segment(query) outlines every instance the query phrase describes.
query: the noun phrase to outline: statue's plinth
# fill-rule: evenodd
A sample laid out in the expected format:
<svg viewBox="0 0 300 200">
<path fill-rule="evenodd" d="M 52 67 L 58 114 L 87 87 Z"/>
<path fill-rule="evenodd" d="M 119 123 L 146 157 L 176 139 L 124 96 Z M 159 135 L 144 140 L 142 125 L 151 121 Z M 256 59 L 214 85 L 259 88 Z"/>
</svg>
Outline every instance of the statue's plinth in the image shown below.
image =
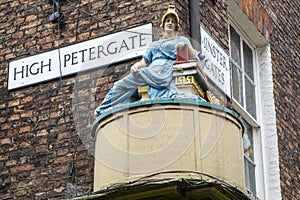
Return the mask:
<svg viewBox="0 0 300 200">
<path fill-rule="evenodd" d="M 187 99 L 163 99 L 161 100 L 145 100 L 117 107 L 103 114 L 97 118 L 93 126 L 93 133 L 95 137 L 95 157 L 94 180 L 94 191 L 98 191 L 114 183 L 123 182 L 137 179 L 139 177 L 157 173 L 156 179 L 184 178 L 195 179 L 199 179 L 203 178 L 200 174 L 208 174 L 211 178 L 205 177 L 205 179 L 214 179 L 213 177 L 226 182 L 244 191 L 244 167 L 242 142 L 243 128 L 240 118 L 232 111 L 223 107 L 206 102 Z M 167 175 L 162 172 L 172 171 L 174 172 Z"/>
<path fill-rule="evenodd" d="M 174 82 L 177 88 L 182 92 L 189 95 L 197 95 L 209 102 L 214 102 L 214 101 L 211 96 L 209 90 L 207 83 L 203 76 L 197 68 L 197 64 L 196 61 L 188 61 L 186 62 L 174 64 L 173 77 Z M 141 100 L 146 100 L 150 99 L 147 90 L 148 90 L 148 86 L 139 86 L 138 89 L 139 96 L 141 97 Z"/>
</svg>

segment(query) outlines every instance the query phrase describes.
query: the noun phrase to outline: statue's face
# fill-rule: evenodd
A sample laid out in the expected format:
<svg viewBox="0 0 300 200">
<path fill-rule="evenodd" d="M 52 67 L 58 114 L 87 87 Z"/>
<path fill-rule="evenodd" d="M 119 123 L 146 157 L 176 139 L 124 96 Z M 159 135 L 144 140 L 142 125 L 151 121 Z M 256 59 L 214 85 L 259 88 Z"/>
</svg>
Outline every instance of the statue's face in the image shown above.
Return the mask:
<svg viewBox="0 0 300 200">
<path fill-rule="evenodd" d="M 167 16 L 164 22 L 164 30 L 167 31 L 174 31 L 177 24 L 175 18 L 176 17 L 171 16 Z"/>
</svg>

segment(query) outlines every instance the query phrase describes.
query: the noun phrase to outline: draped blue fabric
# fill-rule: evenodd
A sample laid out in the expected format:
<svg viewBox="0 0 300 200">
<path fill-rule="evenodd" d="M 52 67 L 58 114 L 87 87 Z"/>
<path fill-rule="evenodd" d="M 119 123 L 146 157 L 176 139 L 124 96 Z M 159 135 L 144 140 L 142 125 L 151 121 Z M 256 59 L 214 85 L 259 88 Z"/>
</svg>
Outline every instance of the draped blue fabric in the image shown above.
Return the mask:
<svg viewBox="0 0 300 200">
<path fill-rule="evenodd" d="M 189 40 L 185 37 L 181 36 L 175 38 L 165 39 L 161 39 L 152 43 L 143 56 L 143 57 L 149 65 L 139 70 L 137 75 L 130 74 L 122 79 L 114 83 L 113 87 L 108 93 L 103 101 L 98 107 L 95 111 L 100 114 L 110 107 L 121 104 L 128 103 L 135 101 L 135 97 L 137 92 L 137 88 L 140 86 L 148 85 L 148 93 L 151 99 L 164 98 L 185 98 L 183 97 L 194 98 L 199 100 L 203 100 L 197 96 L 190 96 L 180 92 L 175 85 L 173 79 L 173 64 L 176 60 L 176 44 L 179 42 L 183 42 L 189 45 L 191 45 Z"/>
</svg>

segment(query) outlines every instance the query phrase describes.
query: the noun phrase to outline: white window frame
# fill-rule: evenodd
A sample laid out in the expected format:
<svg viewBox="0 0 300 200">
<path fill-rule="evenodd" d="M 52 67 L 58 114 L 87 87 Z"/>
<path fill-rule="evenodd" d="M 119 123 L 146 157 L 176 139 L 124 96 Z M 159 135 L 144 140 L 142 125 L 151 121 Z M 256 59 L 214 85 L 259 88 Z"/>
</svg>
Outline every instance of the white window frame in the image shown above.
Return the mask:
<svg viewBox="0 0 300 200">
<path fill-rule="evenodd" d="M 244 155 L 244 159 L 249 160 L 254 165 L 255 169 L 255 183 L 256 191 L 254 195 L 248 187 L 247 189 L 245 184 L 245 186 L 247 193 L 252 194 L 253 198 L 260 197 L 264 198 L 264 193 L 262 188 L 264 184 L 263 171 L 262 161 L 261 140 L 260 136 L 261 136 L 260 124 L 261 114 L 261 107 L 259 99 L 260 99 L 260 84 L 259 80 L 258 59 L 257 51 L 256 47 L 247 36 L 236 24 L 233 19 L 230 19 L 228 28 L 229 32 L 229 45 L 230 43 L 230 26 L 233 27 L 240 37 L 240 43 L 241 43 L 240 47 L 242 47 L 244 41 L 251 49 L 253 54 L 253 76 L 255 89 L 256 113 L 256 119 L 248 113 L 245 106 L 240 105 L 239 101 L 234 99 L 233 94 L 233 87 L 232 90 L 232 97 L 233 107 L 242 117 L 252 127 L 253 141 L 254 161 L 246 155 Z M 246 96 L 245 77 L 247 75 L 244 69 L 242 69 L 243 77 L 243 91 L 244 105 L 247 105 L 245 100 Z M 241 48 L 241 63 L 242 65 L 244 60 L 243 53 L 243 48 Z M 230 67 L 232 62 L 236 62 L 231 58 L 231 50 L 230 53 Z M 235 63 L 239 68 L 242 67 Z M 232 85 L 232 79 L 231 82 Z"/>
<path fill-rule="evenodd" d="M 256 187 L 257 197 L 262 200 L 282 200 L 280 181 L 279 159 L 278 146 L 278 140 L 276 124 L 276 115 L 273 91 L 272 60 L 271 55 L 271 47 L 269 43 L 259 31 L 255 24 L 252 22 L 235 0 L 226 0 L 229 23 L 243 30 L 249 41 L 253 42 L 256 48 L 257 68 L 256 74 L 258 75 L 257 84 L 257 109 L 257 119 L 255 120 L 242 112 L 242 108 L 239 112 L 238 106 L 235 106 L 236 111 L 249 122 L 252 120 L 254 128 L 256 133 L 253 139 L 255 155 L 254 159 L 257 166 L 255 170 L 256 176 Z M 233 102 L 234 106 L 237 102 Z"/>
<path fill-rule="evenodd" d="M 232 90 L 232 96 L 233 106 L 236 111 L 250 124 L 254 127 L 258 128 L 259 126 L 259 117 L 260 119 L 259 112 L 260 106 L 258 105 L 259 99 L 259 80 L 257 76 L 258 72 L 258 63 L 257 52 L 255 48 L 254 50 L 255 45 L 252 43 L 250 41 L 244 33 L 238 28 L 233 21 L 234 20 L 230 20 L 229 27 L 229 31 L 231 25 L 236 31 L 239 35 L 241 44 L 243 41 L 251 48 L 253 55 L 253 65 L 254 81 L 255 91 L 256 111 L 256 119 L 248 113 L 245 106 L 240 105 L 240 104 L 233 96 L 233 87 Z M 244 104 L 246 104 L 245 100 L 246 96 L 245 85 L 245 76 L 248 76 L 245 71 L 246 70 L 242 69 L 243 77 L 243 84 L 244 82 L 243 92 Z M 231 67 L 231 62 L 234 62 L 239 68 L 242 66 L 238 66 L 238 64 L 232 59 L 230 54 L 230 65 Z M 241 63 L 245 62 L 244 61 L 243 53 L 241 51 Z M 232 85 L 232 81 L 231 79 L 231 83 Z M 243 49 L 240 50 L 243 51 Z M 229 33 L 230 35 L 230 30 Z M 229 40 L 230 42 L 230 37 Z"/>
</svg>

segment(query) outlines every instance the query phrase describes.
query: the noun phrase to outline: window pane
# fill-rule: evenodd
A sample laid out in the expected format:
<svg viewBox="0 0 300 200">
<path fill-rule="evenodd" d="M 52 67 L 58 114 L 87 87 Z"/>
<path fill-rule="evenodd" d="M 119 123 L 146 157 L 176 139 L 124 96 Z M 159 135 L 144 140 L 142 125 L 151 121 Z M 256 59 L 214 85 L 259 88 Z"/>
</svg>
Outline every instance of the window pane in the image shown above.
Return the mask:
<svg viewBox="0 0 300 200">
<path fill-rule="evenodd" d="M 254 81 L 253 64 L 253 57 L 252 50 L 244 41 L 243 43 L 243 47 L 244 63 L 244 69 L 246 74 L 250 77 L 252 81 Z"/>
<path fill-rule="evenodd" d="M 233 29 L 234 28 L 230 26 L 230 45 L 231 57 L 240 67 L 241 65 L 241 58 L 240 41 L 240 37 L 237 32 Z"/>
<path fill-rule="evenodd" d="M 245 121 L 244 120 L 245 127 L 245 131 L 243 137 L 243 142 L 244 154 L 248 157 L 253 161 L 254 159 L 253 142 L 253 127 Z"/>
<path fill-rule="evenodd" d="M 245 131 L 243 137 L 243 146 L 245 158 L 244 157 L 245 173 L 245 185 L 251 192 L 255 194 L 256 193 L 255 180 L 255 169 L 254 158 L 253 139 L 253 127 L 248 123 L 244 120 L 245 127 Z"/>
<path fill-rule="evenodd" d="M 250 162 L 246 159 L 244 159 L 245 171 L 245 184 L 246 188 L 250 190 L 255 196 L 256 193 L 255 176 L 255 166 Z"/>
<path fill-rule="evenodd" d="M 243 97 L 243 89 L 242 78 L 242 74 L 238 68 L 232 63 L 231 62 L 232 66 L 232 71 L 231 69 L 232 77 L 232 83 L 233 95 L 234 99 L 238 101 L 242 106 L 244 106 Z"/>
<path fill-rule="evenodd" d="M 256 109 L 255 92 L 255 86 L 246 78 L 245 77 L 245 82 L 246 98 L 246 108 L 248 112 L 252 117 L 256 119 Z"/>
</svg>

